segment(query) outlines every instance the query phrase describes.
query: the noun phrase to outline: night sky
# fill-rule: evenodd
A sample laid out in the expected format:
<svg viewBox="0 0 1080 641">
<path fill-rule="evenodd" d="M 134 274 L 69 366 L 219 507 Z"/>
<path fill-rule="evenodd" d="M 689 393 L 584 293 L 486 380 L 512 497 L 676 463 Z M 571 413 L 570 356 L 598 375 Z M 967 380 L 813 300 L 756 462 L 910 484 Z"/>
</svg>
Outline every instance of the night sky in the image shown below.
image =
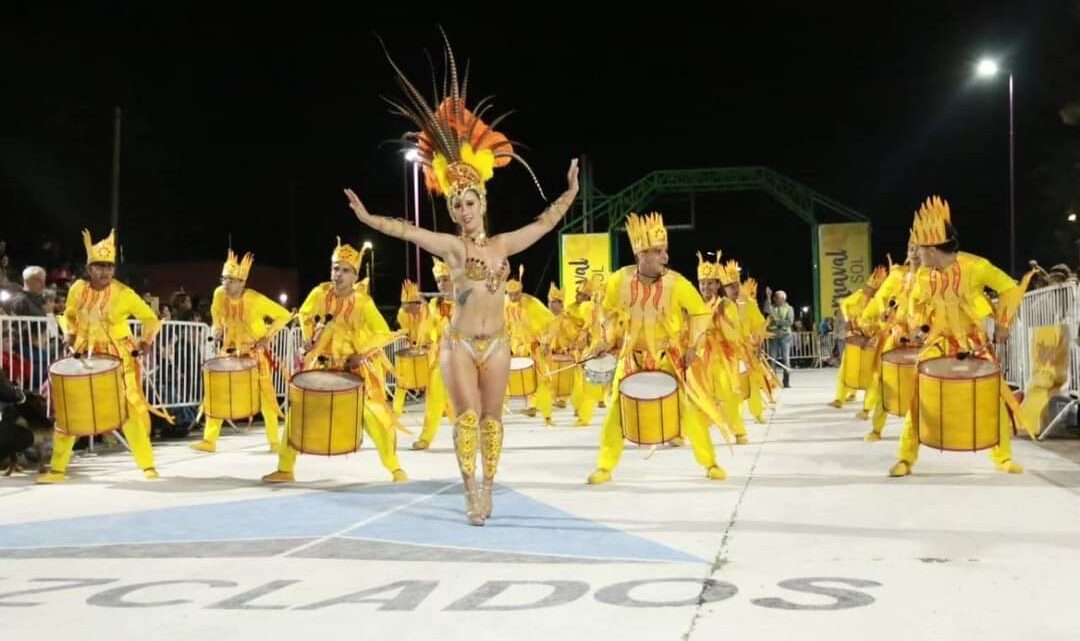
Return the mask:
<svg viewBox="0 0 1080 641">
<path fill-rule="evenodd" d="M 405 245 L 360 227 L 340 191 L 351 185 L 374 213 L 400 216 L 404 206 L 406 166 L 394 141 L 410 124 L 389 114 L 379 94 L 398 95 L 375 34 L 382 36 L 395 59 L 422 88 L 431 86 L 424 47 L 440 61 L 438 24 L 446 29 L 459 59 L 472 61 L 471 96 L 495 95 L 496 111 L 516 110 L 501 126 L 536 171 L 551 200 L 563 190 L 570 157 L 587 155 L 599 190 L 613 194 L 654 169 L 767 166 L 872 218 L 874 259 L 901 256 L 912 213 L 924 197 L 937 192 L 950 201 L 964 248 L 1008 266 L 1008 97 L 1006 80 L 974 81 L 973 64 L 986 51 L 1015 73 L 1017 263 L 1036 257 L 1045 265 L 1075 256 L 1061 240 L 1064 213 L 1062 145 L 1079 134 L 1056 114 L 1066 102 L 1080 97 L 1080 19 L 1075 2 L 1056 2 L 914 2 L 843 12 L 814 2 L 793 13 L 765 3 L 717 3 L 721 22 L 692 11 L 620 16 L 587 16 L 533 3 L 515 7 L 536 14 L 523 22 L 498 22 L 497 16 L 451 12 L 394 15 L 358 7 L 343 13 L 315 3 L 264 3 L 223 10 L 221 3 L 97 2 L 94 9 L 56 10 L 41 2 L 4 4 L 0 30 L 4 88 L 0 115 L 0 236 L 15 244 L 54 235 L 81 260 L 78 230 L 88 225 L 99 238 L 108 229 L 113 107 L 123 108 L 120 215 L 125 259 L 134 263 L 222 258 L 230 235 L 235 249 L 255 251 L 257 264 L 296 265 L 305 288 L 325 278 L 335 234 L 355 244 L 368 237 L 377 244 L 377 300 L 392 305 L 404 276 Z M 672 232 L 672 266 L 693 278 L 697 251 L 721 248 L 765 284 L 787 289 L 796 305 L 810 304 L 809 234 L 804 224 L 764 193 L 701 196 L 695 232 Z M 513 164 L 489 182 L 492 232 L 510 229 L 536 216 L 545 206 L 524 169 Z M 543 294 L 556 274 L 556 233 L 511 262 L 526 261 L 526 290 Z M 443 201 L 423 198 L 423 223 L 449 229 Z M 653 204 L 674 222 L 686 218 L 686 199 L 669 198 Z M 423 256 L 424 289 L 431 290 L 430 258 Z M 215 283 L 191 283 L 187 290 L 209 289 Z"/>
</svg>

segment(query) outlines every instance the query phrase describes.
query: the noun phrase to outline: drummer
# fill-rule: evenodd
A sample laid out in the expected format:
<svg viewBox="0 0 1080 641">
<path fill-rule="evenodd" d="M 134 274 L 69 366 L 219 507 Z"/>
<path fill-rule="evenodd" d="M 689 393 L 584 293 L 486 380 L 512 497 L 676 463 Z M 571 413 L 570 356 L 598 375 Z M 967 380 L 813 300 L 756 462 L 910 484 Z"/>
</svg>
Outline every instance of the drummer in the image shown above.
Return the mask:
<svg viewBox="0 0 1080 641">
<path fill-rule="evenodd" d="M 861 288 L 841 300 L 839 304 L 842 315 L 847 324 L 847 338 L 858 338 L 870 340 L 872 333 L 861 325 L 861 316 L 863 311 L 872 299 L 885 280 L 887 273 L 884 266 L 877 266 Z M 841 363 L 837 375 L 836 397 L 828 404 L 836 408 L 842 408 L 847 401 L 854 400 L 856 395 L 856 389 L 846 387 L 845 370 L 853 364 L 848 361 L 849 356 L 846 349 L 842 351 Z M 858 414 L 858 418 L 864 420 L 869 417 L 868 393 L 864 392 L 864 407 Z"/>
<path fill-rule="evenodd" d="M 278 452 L 280 442 L 279 417 L 281 413 L 273 380 L 272 372 L 276 365 L 271 354 L 269 345 L 274 336 L 290 322 L 292 316 L 286 309 L 257 291 L 245 287 L 253 261 L 253 254 L 247 252 L 240 260 L 230 248 L 221 273 L 221 285 L 214 290 L 211 307 L 213 335 L 221 356 L 253 356 L 258 363 L 260 387 L 260 410 L 263 418 L 270 452 Z M 223 420 L 207 416 L 203 439 L 190 447 L 196 450 L 210 453 L 215 452 Z"/>
<path fill-rule="evenodd" d="M 781 385 L 773 369 L 767 362 L 763 348 L 764 342 L 768 336 L 766 319 L 757 303 L 758 282 L 752 278 L 748 278 L 740 284 L 738 303 L 741 326 L 749 353 L 749 360 L 745 363 L 749 390 L 741 390 L 754 421 L 759 424 L 764 424 L 764 399 L 774 403 L 772 391 Z"/>
<path fill-rule="evenodd" d="M 877 336 L 877 353 L 876 360 L 879 364 L 884 354 L 897 348 L 914 347 L 918 344 L 918 328 L 911 326 L 909 300 L 920 264 L 918 246 L 911 235 L 908 243 L 906 259 L 903 264 L 890 264 L 889 274 L 862 313 L 859 324 Z M 879 441 L 887 418 L 881 386 L 882 371 L 880 366 L 874 369 L 874 376 L 867 394 L 867 402 L 871 415 L 871 430 L 863 436 L 866 443 Z"/>
<path fill-rule="evenodd" d="M 995 324 L 994 342 L 1005 342 L 1008 338 L 1008 329 L 1015 316 L 1033 272 L 1028 272 L 1019 284 L 985 258 L 961 251 L 958 236 L 951 222 L 949 203 L 933 195 L 916 212 L 912 232 L 922 267 L 918 272 L 908 306 L 921 315 L 914 325 L 926 330 L 925 345 L 918 357 L 920 363 L 938 357 L 968 357 L 996 361 L 991 341 L 985 330 L 984 321 L 992 316 Z M 990 450 L 990 457 L 998 471 L 1016 474 L 1023 472 L 1022 466 L 1012 458 L 1011 447 L 1012 426 L 1004 405 L 1011 407 L 1013 416 L 1020 416 L 1017 403 L 1003 381 L 999 415 L 999 443 Z M 890 477 L 909 476 L 917 459 L 920 442 L 910 409 L 905 420 L 898 453 L 899 459 L 889 470 Z M 992 306 L 985 294 L 985 289 L 993 290 L 998 296 L 998 305 Z M 1021 425 L 1030 432 L 1033 426 Z"/>
<path fill-rule="evenodd" d="M 409 350 L 413 352 L 423 352 L 426 360 L 431 340 L 427 321 L 428 309 L 424 306 L 418 284 L 406 279 L 402 285 L 400 297 L 401 305 L 397 314 L 397 321 L 399 328 L 409 339 Z M 407 389 L 402 383 L 404 368 L 414 368 L 411 363 L 401 360 L 396 365 L 396 383 L 393 398 L 393 408 L 395 416 L 400 417 L 403 413 Z M 424 387 L 417 389 L 427 389 L 427 380 L 423 381 Z"/>
<path fill-rule="evenodd" d="M 142 391 L 141 369 L 136 357 L 151 348 L 154 338 L 160 327 L 160 322 L 154 312 L 138 294 L 115 279 L 116 253 L 114 230 L 103 240 L 94 245 L 89 230 L 83 230 L 82 234 L 87 256 L 87 279 L 78 279 L 69 290 L 63 315 L 58 318 L 67 348 L 77 355 L 94 354 L 107 354 L 120 359 L 122 363 L 128 417 L 121 428 L 136 463 L 147 479 L 158 478 L 150 438 L 151 427 L 150 414 L 151 409 Z M 66 480 L 66 471 L 77 437 L 57 431 L 54 435 L 50 471 L 38 477 L 37 483 L 57 483 Z M 138 341 L 132 336 L 128 321 L 132 316 L 142 324 Z M 158 415 L 172 421 L 167 414 L 154 411 Z"/>
<path fill-rule="evenodd" d="M 603 300 L 605 276 L 603 273 L 595 273 L 578 286 L 575 304 L 570 307 L 570 313 L 582 323 L 582 330 L 575 348 L 577 352 L 584 352 L 588 346 L 595 343 L 606 342 L 614 349 L 618 347 L 613 340 L 604 341 L 605 328 L 599 302 Z M 575 370 L 574 388 L 571 393 L 571 400 L 577 420 L 575 425 L 579 427 L 589 426 L 597 406 L 604 406 L 603 399 L 610 390 L 610 384 L 602 385 L 587 380 L 583 367 Z M 598 364 L 599 360 L 593 360 L 591 364 Z M 617 331 L 615 327 L 611 327 L 613 332 Z"/>
<path fill-rule="evenodd" d="M 549 283 L 548 308 L 553 317 L 543 329 L 540 338 L 540 351 L 546 367 L 551 372 L 567 366 L 579 358 L 573 349 L 577 338 L 581 335 L 583 323 L 565 310 L 563 292 L 553 283 Z M 559 396 L 558 376 L 563 375 L 573 378 L 573 372 L 567 370 L 550 376 L 548 382 L 551 387 L 555 406 L 561 408 L 566 408 L 566 399 L 569 393 Z"/>
<path fill-rule="evenodd" d="M 456 417 L 439 364 L 439 352 L 442 338 L 449 324 L 454 310 L 453 291 L 453 282 L 448 265 L 434 255 L 432 272 L 437 284 L 439 295 L 429 301 L 427 313 L 427 327 L 424 331 L 430 338 L 430 376 L 425 397 L 425 413 L 423 429 L 420 436 L 412 445 L 413 450 L 427 450 L 437 434 L 439 422 L 445 414 L 452 423 Z"/>
<path fill-rule="evenodd" d="M 362 254 L 349 245 L 340 243 L 340 239 L 331 257 L 331 282 L 322 283 L 311 291 L 298 311 L 304 343 L 303 366 L 305 370 L 322 369 L 349 371 L 364 379 L 365 399 L 363 428 L 375 444 L 381 463 L 391 474 L 394 482 L 408 481 L 407 475 L 400 465 L 396 451 L 396 429 L 399 425 L 387 401 L 384 372 L 389 370 L 389 362 L 381 348 L 397 337 L 388 331 L 374 333 L 369 329 L 371 309 L 375 307 L 369 296 L 358 288 L 357 281 Z M 268 483 L 283 483 L 295 481 L 294 469 L 298 451 L 292 448 L 287 437 L 280 447 L 278 469 L 262 478 Z M 287 418 L 286 436 L 290 430 Z"/>
<path fill-rule="evenodd" d="M 619 461 L 624 443 L 619 386 L 621 379 L 638 371 L 663 371 L 678 379 L 678 399 L 682 433 L 690 440 L 696 461 L 705 469 L 707 479 L 718 480 L 726 479 L 726 471 L 717 464 L 708 427 L 711 420 L 719 426 L 726 439 L 731 439 L 719 411 L 708 396 L 707 373 L 698 358 L 704 351 L 706 334 L 712 311 L 686 277 L 668 269 L 667 234 L 661 214 L 653 212 L 645 216 L 630 213 L 626 226 L 637 264 L 622 268 L 608 279 L 602 304 L 602 311 L 608 325 L 623 318 L 625 328 L 608 411 L 604 425 L 596 469 L 587 479 L 588 484 L 602 484 L 611 480 L 612 472 Z M 689 346 L 685 353 L 678 343 L 685 312 L 690 325 Z M 590 355 L 605 351 L 607 344 L 591 346 Z"/>
<path fill-rule="evenodd" d="M 706 333 L 705 365 L 708 371 L 713 398 L 719 400 L 724 419 L 734 434 L 737 444 L 745 444 L 749 442 L 741 412 L 739 389 L 739 363 L 749 360 L 749 351 L 742 326 L 738 306 L 738 299 L 740 280 L 740 268 L 736 261 L 721 262 L 721 252 L 716 250 L 716 261 L 706 261 L 698 251 L 698 282 L 703 298 L 712 311 L 711 320 Z"/>
<path fill-rule="evenodd" d="M 548 308 L 538 299 L 522 291 L 523 283 L 524 264 L 520 264 L 518 279 L 508 279 L 506 286 L 506 300 L 504 308 L 505 323 L 510 336 L 511 357 L 531 358 L 536 371 L 537 391 L 527 398 L 526 415 L 533 417 L 539 411 L 547 426 L 553 425 L 552 418 L 553 393 L 547 375 L 548 370 L 544 361 L 540 355 L 540 339 L 544 329 L 554 318 Z"/>
</svg>

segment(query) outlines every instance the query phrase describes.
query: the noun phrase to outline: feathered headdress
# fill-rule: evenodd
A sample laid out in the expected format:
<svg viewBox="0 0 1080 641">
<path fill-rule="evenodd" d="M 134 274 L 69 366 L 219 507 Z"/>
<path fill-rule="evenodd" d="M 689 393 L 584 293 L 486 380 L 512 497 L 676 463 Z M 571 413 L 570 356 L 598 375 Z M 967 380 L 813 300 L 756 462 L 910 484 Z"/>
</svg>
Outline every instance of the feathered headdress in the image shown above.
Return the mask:
<svg viewBox="0 0 1080 641">
<path fill-rule="evenodd" d="M 914 223 L 911 232 L 914 242 L 921 246 L 930 246 L 942 244 L 951 239 L 947 229 L 951 226 L 951 215 L 948 202 L 938 196 L 931 196 L 922 205 L 915 215 Z"/>
<path fill-rule="evenodd" d="M 549 285 L 548 300 L 550 301 L 554 300 L 563 301 L 564 300 L 564 296 L 561 290 L 552 282 Z"/>
<path fill-rule="evenodd" d="M 879 289 L 884 282 L 888 274 L 888 270 L 885 266 L 877 265 L 866 282 L 866 286 L 876 290 Z"/>
<path fill-rule="evenodd" d="M 493 175 L 495 169 L 505 167 L 513 158 L 526 167 L 543 198 L 543 191 L 533 170 L 515 151 L 512 141 L 495 129 L 510 112 L 494 117 L 489 125 L 483 119 L 492 106 L 490 96 L 483 98 L 470 108 L 466 106 L 469 68 L 467 62 L 464 77 L 459 79 L 456 61 L 446 33 L 440 28 L 444 45 L 445 73 L 441 89 L 435 85 L 434 72 L 432 76 L 433 91 L 432 102 L 428 101 L 391 58 L 383 43 L 383 50 L 396 75 L 396 80 L 404 95 L 402 101 L 383 97 L 392 107 L 391 113 L 408 118 L 420 131 L 406 133 L 402 138 L 405 148 L 416 151 L 424 172 L 427 189 L 446 197 L 449 207 L 453 197 L 473 189 L 486 206 L 486 183 Z"/>
<path fill-rule="evenodd" d="M 243 258 L 238 260 L 237 255 L 229 248 L 225 263 L 224 263 L 221 275 L 223 277 L 246 281 L 253 263 L 253 254 L 249 252 L 244 254 Z"/>
</svg>

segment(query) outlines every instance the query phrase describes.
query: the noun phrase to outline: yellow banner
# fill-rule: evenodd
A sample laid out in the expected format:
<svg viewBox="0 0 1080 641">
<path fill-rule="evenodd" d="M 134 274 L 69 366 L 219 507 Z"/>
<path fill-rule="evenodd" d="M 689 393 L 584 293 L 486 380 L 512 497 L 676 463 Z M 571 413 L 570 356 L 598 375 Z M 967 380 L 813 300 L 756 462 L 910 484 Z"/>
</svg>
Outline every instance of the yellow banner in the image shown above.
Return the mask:
<svg viewBox="0 0 1080 641">
<path fill-rule="evenodd" d="M 593 233 L 591 234 L 562 234 L 561 239 L 561 257 L 560 280 L 561 288 L 568 301 L 573 301 L 573 294 L 580 285 L 596 273 L 608 274 L 610 270 L 610 236 L 606 233 Z"/>
<path fill-rule="evenodd" d="M 839 308 L 839 301 L 857 290 L 867 279 L 873 268 L 870 259 L 869 223 L 819 224 L 818 231 L 819 298 L 818 304 L 823 318 L 834 315 Z"/>
</svg>

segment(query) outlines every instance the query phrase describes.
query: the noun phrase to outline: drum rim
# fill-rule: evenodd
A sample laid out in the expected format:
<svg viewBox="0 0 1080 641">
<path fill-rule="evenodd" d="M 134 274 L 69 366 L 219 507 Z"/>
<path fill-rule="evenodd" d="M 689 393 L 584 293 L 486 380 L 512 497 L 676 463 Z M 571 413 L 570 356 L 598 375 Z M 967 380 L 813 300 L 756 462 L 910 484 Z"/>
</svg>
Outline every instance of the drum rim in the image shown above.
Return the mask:
<svg viewBox="0 0 1080 641">
<path fill-rule="evenodd" d="M 511 357 L 510 367 L 509 370 L 512 371 L 524 371 L 528 369 L 535 368 L 536 363 L 535 360 L 530 357 Z M 513 364 L 515 360 L 525 360 L 529 361 L 529 367 L 524 367 L 514 368 Z"/>
<path fill-rule="evenodd" d="M 678 379 L 669 373 L 661 370 L 641 370 L 623 377 L 619 382 L 618 389 L 620 396 L 625 395 L 622 388 L 623 384 L 634 377 L 643 374 L 661 374 L 667 376 L 674 384 L 674 389 L 670 392 L 662 396 L 642 399 L 638 397 L 626 396 L 635 400 L 658 400 L 666 398 L 679 391 Z"/>
<path fill-rule="evenodd" d="M 394 352 L 395 357 L 400 356 L 412 357 L 427 356 L 430 354 L 430 349 L 426 348 L 408 347 L 404 347 Z"/>
<path fill-rule="evenodd" d="M 326 369 L 309 369 L 296 372 L 289 377 L 289 385 L 309 393 L 335 393 L 355 390 L 363 387 L 364 383 L 363 378 L 346 370 Z M 357 383 L 355 386 L 332 389 L 327 389 L 307 388 L 295 382 L 296 377 L 306 373 L 313 373 L 311 372 L 344 374 L 355 379 Z"/>
<path fill-rule="evenodd" d="M 991 364 L 997 368 L 997 372 L 975 376 L 942 376 L 922 371 L 922 365 L 945 359 L 960 360 L 953 356 L 939 356 L 933 358 L 924 360 L 919 362 L 916 367 L 918 375 L 937 380 L 957 380 L 972 381 L 996 378 L 1002 376 L 1002 370 L 1000 364 L 994 361 L 972 357 L 983 362 Z"/>
<path fill-rule="evenodd" d="M 256 357 L 252 356 L 245 356 L 227 355 L 225 356 L 217 356 L 203 360 L 202 368 L 206 369 L 207 365 L 215 361 L 224 360 L 250 360 L 253 367 L 258 367 L 258 361 Z M 239 371 L 245 371 L 243 370 L 209 370 L 212 371 L 225 373 Z"/>
<path fill-rule="evenodd" d="M 595 372 L 604 372 L 613 371 L 617 368 L 618 362 L 617 358 L 609 354 L 605 356 L 612 358 L 610 361 L 604 356 L 600 356 L 586 361 L 583 365 L 584 369 Z M 610 368 L 599 369 L 594 366 L 602 362 L 611 364 Z"/>
<path fill-rule="evenodd" d="M 122 369 L 123 365 L 123 361 L 118 357 L 108 354 L 95 354 L 92 358 L 97 358 L 114 361 L 114 366 L 107 369 L 96 371 L 84 371 L 70 374 L 59 372 L 54 372 L 53 368 L 57 365 L 66 361 L 73 360 L 77 361 L 82 360 L 72 356 L 67 356 L 56 361 L 51 364 L 48 369 L 48 374 L 54 374 L 67 377 L 80 377 L 98 375 L 112 372 L 117 369 Z"/>
<path fill-rule="evenodd" d="M 899 347 L 888 350 L 882 353 L 882 361 L 892 364 L 903 365 L 917 365 L 920 363 L 916 360 L 915 362 L 905 361 L 899 361 L 887 360 L 887 357 L 894 352 L 914 352 L 917 358 L 918 353 L 921 352 L 921 348 L 913 347 Z"/>
</svg>

